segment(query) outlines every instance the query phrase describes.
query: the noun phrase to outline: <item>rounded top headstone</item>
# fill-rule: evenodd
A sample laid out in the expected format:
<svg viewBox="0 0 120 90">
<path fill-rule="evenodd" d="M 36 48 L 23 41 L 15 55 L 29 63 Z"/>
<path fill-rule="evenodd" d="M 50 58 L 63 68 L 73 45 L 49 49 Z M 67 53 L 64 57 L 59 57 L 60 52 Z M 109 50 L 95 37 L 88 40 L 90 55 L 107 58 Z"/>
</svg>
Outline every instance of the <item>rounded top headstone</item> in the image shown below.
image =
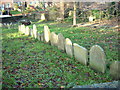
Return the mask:
<svg viewBox="0 0 120 90">
<path fill-rule="evenodd" d="M 104 51 L 99 45 L 95 45 L 91 47 L 90 52 L 90 66 L 94 69 L 100 72 L 105 73 L 106 67 L 106 59 Z"/>
<path fill-rule="evenodd" d="M 48 26 L 44 26 L 44 38 L 46 43 L 48 43 L 50 40 L 50 31 Z"/>
<path fill-rule="evenodd" d="M 65 41 L 65 45 L 66 53 L 71 57 L 73 57 L 73 49 L 71 40 L 68 38 L 66 38 Z"/>
</svg>

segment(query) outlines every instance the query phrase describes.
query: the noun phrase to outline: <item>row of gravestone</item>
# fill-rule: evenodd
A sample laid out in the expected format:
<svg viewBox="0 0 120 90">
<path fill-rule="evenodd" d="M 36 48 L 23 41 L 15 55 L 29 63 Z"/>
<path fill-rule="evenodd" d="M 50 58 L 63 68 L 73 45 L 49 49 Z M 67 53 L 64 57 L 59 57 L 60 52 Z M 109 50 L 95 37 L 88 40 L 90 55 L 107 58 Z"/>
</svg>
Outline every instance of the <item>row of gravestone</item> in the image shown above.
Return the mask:
<svg viewBox="0 0 120 90">
<path fill-rule="evenodd" d="M 107 65 L 106 59 L 104 51 L 100 46 L 96 45 L 92 46 L 89 52 L 88 51 L 87 49 L 81 46 L 76 43 L 72 43 L 70 39 L 68 38 L 65 39 L 64 37 L 60 32 L 57 36 L 54 32 L 50 32 L 49 28 L 48 26 L 44 26 L 44 32 L 42 34 L 38 33 L 36 26 L 37 25 L 33 25 L 33 29 L 30 29 L 27 25 L 25 28 L 25 25 L 20 25 L 19 27 L 19 31 L 25 34 L 25 35 L 29 35 L 41 41 L 44 41 L 45 43 L 49 43 L 53 46 L 57 46 L 59 50 L 63 50 L 64 51 L 71 57 L 76 57 L 74 58 L 80 62 L 80 63 L 84 65 L 88 65 L 89 63 L 89 66 L 95 70 L 100 72 L 105 73 L 106 69 L 106 65 Z M 120 68 L 119 70 L 120 62 L 118 61 L 116 61 L 112 63 L 110 67 L 110 71 L 111 77 L 112 75 L 115 79 L 119 79 L 120 77 Z M 89 61 L 88 59 L 89 57 Z"/>
</svg>

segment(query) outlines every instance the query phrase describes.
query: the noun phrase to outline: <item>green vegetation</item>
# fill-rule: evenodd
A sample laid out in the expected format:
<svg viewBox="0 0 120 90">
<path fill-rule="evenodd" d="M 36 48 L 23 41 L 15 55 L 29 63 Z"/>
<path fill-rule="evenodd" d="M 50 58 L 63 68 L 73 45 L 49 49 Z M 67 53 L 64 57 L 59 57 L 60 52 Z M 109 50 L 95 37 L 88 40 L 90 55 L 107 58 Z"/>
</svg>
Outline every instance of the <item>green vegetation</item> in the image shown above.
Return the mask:
<svg viewBox="0 0 120 90">
<path fill-rule="evenodd" d="M 17 11 L 10 11 L 10 13 L 14 15 L 17 14 L 23 14 L 21 12 Z"/>
<path fill-rule="evenodd" d="M 3 73 L 3 87 L 8 88 L 14 87 L 15 88 L 21 87 L 24 88 L 46 88 L 44 87 L 57 88 L 64 87 L 68 88 L 72 87 L 76 85 L 84 85 L 97 83 L 108 82 L 112 81 L 112 79 L 109 74 L 109 70 L 107 69 L 105 74 L 99 73 L 97 73 L 88 66 L 81 65 L 78 61 L 71 58 L 61 51 L 57 49 L 57 47 L 50 46 L 49 44 L 45 44 L 42 42 L 34 39 L 30 37 L 24 35 L 18 32 L 17 28 L 11 29 L 3 28 L 3 34 L 2 32 L 3 38 L 3 42 L 2 47 L 3 45 L 2 51 Z M 118 60 L 118 56 L 117 47 L 118 46 L 117 41 L 117 36 L 118 32 L 112 29 L 101 28 L 97 28 L 79 27 L 71 27 L 72 24 L 68 23 L 45 22 L 43 23 L 44 22 L 37 24 L 35 21 L 33 24 L 36 24 L 39 32 L 42 33 L 43 31 L 43 27 L 44 25 L 48 25 L 50 27 L 50 31 L 53 32 L 57 33 L 57 34 L 61 32 L 65 37 L 69 38 L 73 41 L 71 42 L 77 43 L 82 46 L 83 46 L 89 50 L 91 46 L 97 44 L 104 48 L 107 57 L 106 57 L 109 62 L 116 60 Z M 32 29 L 32 25 L 28 26 Z"/>
</svg>

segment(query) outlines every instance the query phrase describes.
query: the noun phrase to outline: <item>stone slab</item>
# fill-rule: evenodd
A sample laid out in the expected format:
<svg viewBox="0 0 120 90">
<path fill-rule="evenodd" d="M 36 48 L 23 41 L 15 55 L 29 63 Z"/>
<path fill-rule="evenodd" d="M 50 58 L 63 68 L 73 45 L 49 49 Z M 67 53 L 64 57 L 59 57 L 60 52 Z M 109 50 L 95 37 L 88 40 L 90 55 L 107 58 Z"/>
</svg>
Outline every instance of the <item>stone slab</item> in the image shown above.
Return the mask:
<svg viewBox="0 0 120 90">
<path fill-rule="evenodd" d="M 33 36 L 36 40 L 37 36 L 37 28 L 35 24 L 33 26 Z"/>
<path fill-rule="evenodd" d="M 65 45 L 66 53 L 71 57 L 73 57 L 73 49 L 71 40 L 68 38 L 66 38 L 65 41 Z"/>
<path fill-rule="evenodd" d="M 38 31 L 37 36 L 37 38 L 40 42 L 41 40 L 41 35 Z"/>
<path fill-rule="evenodd" d="M 58 44 L 58 35 L 56 35 L 53 31 L 50 35 L 50 42 L 52 46 L 57 46 Z"/>
<path fill-rule="evenodd" d="M 88 50 L 85 48 L 75 43 L 73 44 L 74 54 L 75 59 L 79 61 L 81 64 L 86 65 L 87 65 L 88 61 Z"/>
<path fill-rule="evenodd" d="M 33 37 L 33 29 L 30 29 L 30 36 Z"/>
<path fill-rule="evenodd" d="M 99 45 L 95 45 L 91 47 L 90 52 L 90 67 L 91 67 L 97 71 L 104 73 L 105 73 L 106 67 L 106 59 L 104 51 Z"/>
<path fill-rule="evenodd" d="M 41 36 L 41 41 L 44 41 L 44 33 L 42 33 Z"/>
<path fill-rule="evenodd" d="M 45 43 L 49 43 L 50 39 L 50 31 L 48 26 L 44 26 L 44 37 Z"/>
<path fill-rule="evenodd" d="M 110 75 L 111 75 L 113 79 L 117 79 L 120 80 L 120 61 L 116 61 L 112 62 L 112 64 L 110 66 Z"/>
<path fill-rule="evenodd" d="M 18 26 L 18 31 L 21 32 L 21 25 Z"/>
<path fill-rule="evenodd" d="M 21 32 L 25 34 L 25 29 L 26 31 L 25 25 L 21 25 Z"/>
<path fill-rule="evenodd" d="M 58 49 L 61 50 L 65 51 L 65 40 L 64 36 L 60 33 L 58 35 Z"/>
<path fill-rule="evenodd" d="M 25 35 L 29 35 L 30 31 L 29 27 L 27 25 L 26 28 Z"/>
</svg>

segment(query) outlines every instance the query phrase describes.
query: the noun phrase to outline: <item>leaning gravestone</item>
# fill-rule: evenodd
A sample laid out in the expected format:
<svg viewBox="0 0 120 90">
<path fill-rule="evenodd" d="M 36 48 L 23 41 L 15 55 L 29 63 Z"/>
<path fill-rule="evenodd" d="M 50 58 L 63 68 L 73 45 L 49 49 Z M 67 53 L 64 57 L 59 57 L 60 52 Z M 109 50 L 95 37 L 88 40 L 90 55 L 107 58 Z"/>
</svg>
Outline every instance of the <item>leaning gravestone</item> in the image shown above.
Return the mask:
<svg viewBox="0 0 120 90">
<path fill-rule="evenodd" d="M 50 35 L 50 41 L 52 46 L 57 46 L 58 40 L 58 35 L 56 35 L 53 31 Z"/>
<path fill-rule="evenodd" d="M 60 33 L 58 35 L 58 49 L 61 50 L 65 51 L 65 40 L 64 36 Z"/>
<path fill-rule="evenodd" d="M 120 61 L 114 61 L 110 66 L 110 74 L 114 79 L 118 79 L 119 81 L 120 77 Z"/>
<path fill-rule="evenodd" d="M 37 38 L 40 42 L 41 38 L 41 35 L 38 31 L 37 36 Z"/>
<path fill-rule="evenodd" d="M 37 36 L 37 28 L 35 24 L 33 26 L 33 36 L 36 40 Z"/>
<path fill-rule="evenodd" d="M 65 41 L 65 45 L 66 53 L 71 57 L 73 57 L 73 49 L 71 40 L 68 38 L 67 37 Z"/>
<path fill-rule="evenodd" d="M 29 27 L 27 26 L 26 28 L 25 35 L 29 35 L 30 31 Z"/>
<path fill-rule="evenodd" d="M 44 26 L 44 39 L 46 43 L 49 43 L 50 39 L 50 31 L 48 26 Z"/>
<path fill-rule="evenodd" d="M 90 67 L 91 67 L 96 70 L 100 72 L 105 73 L 106 67 L 106 60 L 104 51 L 100 46 L 96 45 L 92 46 L 92 48 L 90 50 Z"/>
<path fill-rule="evenodd" d="M 88 50 L 85 48 L 75 43 L 73 44 L 74 54 L 75 59 L 76 59 L 82 64 L 87 65 L 88 61 Z"/>
</svg>

